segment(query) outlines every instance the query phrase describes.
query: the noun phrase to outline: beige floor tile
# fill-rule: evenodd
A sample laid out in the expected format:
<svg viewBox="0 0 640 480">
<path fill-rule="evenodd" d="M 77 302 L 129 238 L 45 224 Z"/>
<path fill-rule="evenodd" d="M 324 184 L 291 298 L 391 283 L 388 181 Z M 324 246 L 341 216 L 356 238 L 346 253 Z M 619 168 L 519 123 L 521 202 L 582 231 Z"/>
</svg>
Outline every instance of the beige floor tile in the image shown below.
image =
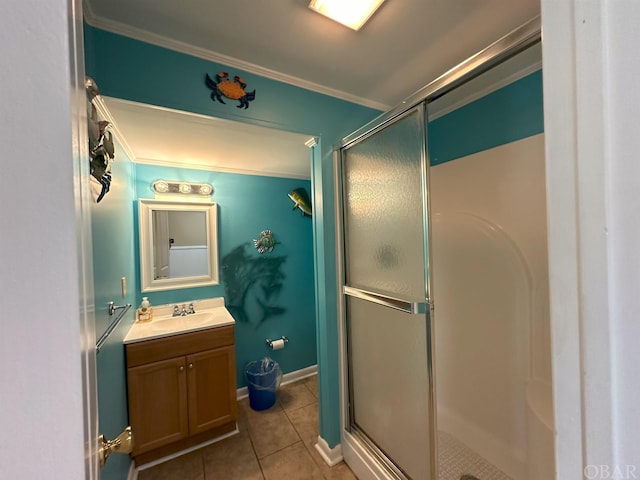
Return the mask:
<svg viewBox="0 0 640 480">
<path fill-rule="evenodd" d="M 199 450 L 179 457 L 177 458 L 138 472 L 138 480 L 205 480 L 202 453 Z"/>
<path fill-rule="evenodd" d="M 258 458 L 266 456 L 300 441 L 300 438 L 285 413 L 281 408 L 275 408 L 271 411 L 267 412 L 256 412 L 248 415 L 248 426 L 250 435 Z"/>
<path fill-rule="evenodd" d="M 266 417 L 277 415 L 283 411 L 281 406 L 277 401 L 271 408 L 264 410 L 257 411 L 252 409 L 250 405 L 248 397 L 238 401 L 239 411 L 239 418 L 248 423 L 258 420 L 263 419 Z"/>
<path fill-rule="evenodd" d="M 327 471 L 324 472 L 325 480 L 357 480 L 357 478 L 349 468 L 343 461 L 332 467 Z"/>
<path fill-rule="evenodd" d="M 313 375 L 302 380 L 302 384 L 303 382 L 316 398 L 318 397 L 318 377 L 317 375 Z"/>
<path fill-rule="evenodd" d="M 312 446 L 316 443 L 319 433 L 318 403 L 314 403 L 307 406 L 294 410 L 288 410 L 285 412 L 300 437 L 306 446 Z"/>
<path fill-rule="evenodd" d="M 297 382 L 284 386 L 279 389 L 277 398 L 278 402 L 285 411 L 294 410 L 317 402 L 317 399 L 311 392 L 303 382 Z"/>
<path fill-rule="evenodd" d="M 240 433 L 191 453 L 145 470 L 138 471 L 138 480 L 341 480 L 352 480 L 356 478 L 343 462 L 331 468 L 326 464 L 315 448 L 319 430 L 317 392 L 317 375 L 283 387 L 278 393 L 278 402 L 268 410 L 255 411 L 250 408 L 248 397 L 239 401 L 238 422 Z"/>
<path fill-rule="evenodd" d="M 260 460 L 265 478 L 265 480 L 319 480 L 324 479 L 322 472 L 311 458 L 302 442 L 299 442 L 294 445 L 279 451 Z"/>
<path fill-rule="evenodd" d="M 204 464 L 205 476 L 207 480 L 262 480 L 264 479 L 251 442 L 250 438 L 248 434 L 242 435 L 239 434 L 209 446 L 202 449 L 202 453 Z"/>
</svg>

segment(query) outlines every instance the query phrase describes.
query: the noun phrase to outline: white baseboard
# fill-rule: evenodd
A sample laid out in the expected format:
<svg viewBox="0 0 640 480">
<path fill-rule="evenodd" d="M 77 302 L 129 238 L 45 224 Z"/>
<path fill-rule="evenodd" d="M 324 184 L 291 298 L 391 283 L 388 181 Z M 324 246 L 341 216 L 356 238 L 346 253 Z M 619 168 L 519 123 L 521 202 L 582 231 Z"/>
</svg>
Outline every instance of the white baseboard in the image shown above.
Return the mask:
<svg viewBox="0 0 640 480">
<path fill-rule="evenodd" d="M 331 448 L 325 440 L 320 436 L 318 436 L 318 441 L 315 445 L 316 449 L 325 462 L 330 466 L 334 466 L 343 460 L 342 449 L 340 444 L 336 445 L 335 447 Z"/>
<path fill-rule="evenodd" d="M 239 433 L 239 430 L 237 424 L 235 430 L 224 434 L 199 444 L 174 453 L 150 462 L 135 468 L 135 478 L 131 478 L 128 480 L 136 480 L 138 471 L 144 470 L 176 458 L 209 445 L 216 443 Z"/>
<path fill-rule="evenodd" d="M 283 375 L 281 383 L 281 386 L 289 384 L 317 374 L 317 365 L 313 365 L 308 367 L 288 373 Z M 239 400 L 248 396 L 248 387 L 242 387 L 237 389 L 237 399 Z"/>
<path fill-rule="evenodd" d="M 127 478 L 127 480 L 137 480 L 138 475 L 136 474 L 138 473 L 134 463 L 135 462 L 131 461 L 129 470 Z"/>
</svg>

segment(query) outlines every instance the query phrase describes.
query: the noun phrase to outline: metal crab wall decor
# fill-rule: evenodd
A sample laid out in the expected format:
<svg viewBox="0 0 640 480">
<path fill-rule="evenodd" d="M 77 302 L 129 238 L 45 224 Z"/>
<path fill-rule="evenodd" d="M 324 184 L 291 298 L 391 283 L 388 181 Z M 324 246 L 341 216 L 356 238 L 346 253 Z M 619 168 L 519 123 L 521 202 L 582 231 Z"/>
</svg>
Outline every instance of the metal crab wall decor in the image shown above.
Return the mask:
<svg viewBox="0 0 640 480">
<path fill-rule="evenodd" d="M 233 100 L 238 100 L 240 104 L 236 107 L 247 109 L 249 106 L 249 102 L 255 100 L 255 89 L 250 92 L 245 91 L 246 83 L 241 77 L 237 75 L 231 81 L 229 73 L 225 72 L 221 72 L 216 75 L 216 81 L 214 81 L 207 73 L 205 77 L 205 83 L 212 91 L 211 98 L 214 102 L 217 101 L 223 104 L 227 103 L 223 100 L 223 96 Z"/>
</svg>

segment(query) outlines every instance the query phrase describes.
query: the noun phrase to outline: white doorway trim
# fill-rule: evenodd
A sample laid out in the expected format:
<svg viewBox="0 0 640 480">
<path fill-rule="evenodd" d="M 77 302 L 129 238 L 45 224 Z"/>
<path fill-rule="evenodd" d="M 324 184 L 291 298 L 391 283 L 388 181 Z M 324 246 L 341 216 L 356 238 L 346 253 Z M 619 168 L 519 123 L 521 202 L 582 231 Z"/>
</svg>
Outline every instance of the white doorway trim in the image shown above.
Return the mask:
<svg viewBox="0 0 640 480">
<path fill-rule="evenodd" d="M 640 384 L 636 370 L 640 360 L 637 339 L 640 334 L 637 315 L 640 306 L 638 245 L 640 226 L 637 220 L 640 167 L 636 159 L 640 144 L 637 132 L 639 93 L 633 82 L 640 70 L 636 52 L 638 37 L 635 29 L 640 17 L 640 6 L 635 1 L 542 0 L 544 108 L 545 114 L 549 262 L 557 472 L 556 479 L 606 478 L 606 472 L 633 470 L 635 476 L 640 476 L 640 463 L 637 447 L 640 442 L 640 421 L 637 406 Z"/>
</svg>

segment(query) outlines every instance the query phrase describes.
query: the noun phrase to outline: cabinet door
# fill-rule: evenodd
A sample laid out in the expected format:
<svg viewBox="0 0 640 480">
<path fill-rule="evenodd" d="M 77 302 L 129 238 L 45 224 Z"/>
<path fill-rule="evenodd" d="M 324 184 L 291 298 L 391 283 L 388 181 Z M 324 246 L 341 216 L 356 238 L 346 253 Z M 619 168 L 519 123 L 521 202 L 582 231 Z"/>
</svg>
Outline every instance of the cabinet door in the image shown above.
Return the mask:
<svg viewBox="0 0 640 480">
<path fill-rule="evenodd" d="M 237 419 L 237 408 L 235 374 L 235 357 L 233 345 L 197 353 L 186 357 L 187 365 L 189 417 L 189 432 L 193 435 Z"/>
<path fill-rule="evenodd" d="M 140 454 L 187 437 L 188 433 L 187 390 L 187 383 L 184 356 L 134 367 L 128 368 L 129 410 L 130 422 L 135 436 L 133 456 Z"/>
</svg>

